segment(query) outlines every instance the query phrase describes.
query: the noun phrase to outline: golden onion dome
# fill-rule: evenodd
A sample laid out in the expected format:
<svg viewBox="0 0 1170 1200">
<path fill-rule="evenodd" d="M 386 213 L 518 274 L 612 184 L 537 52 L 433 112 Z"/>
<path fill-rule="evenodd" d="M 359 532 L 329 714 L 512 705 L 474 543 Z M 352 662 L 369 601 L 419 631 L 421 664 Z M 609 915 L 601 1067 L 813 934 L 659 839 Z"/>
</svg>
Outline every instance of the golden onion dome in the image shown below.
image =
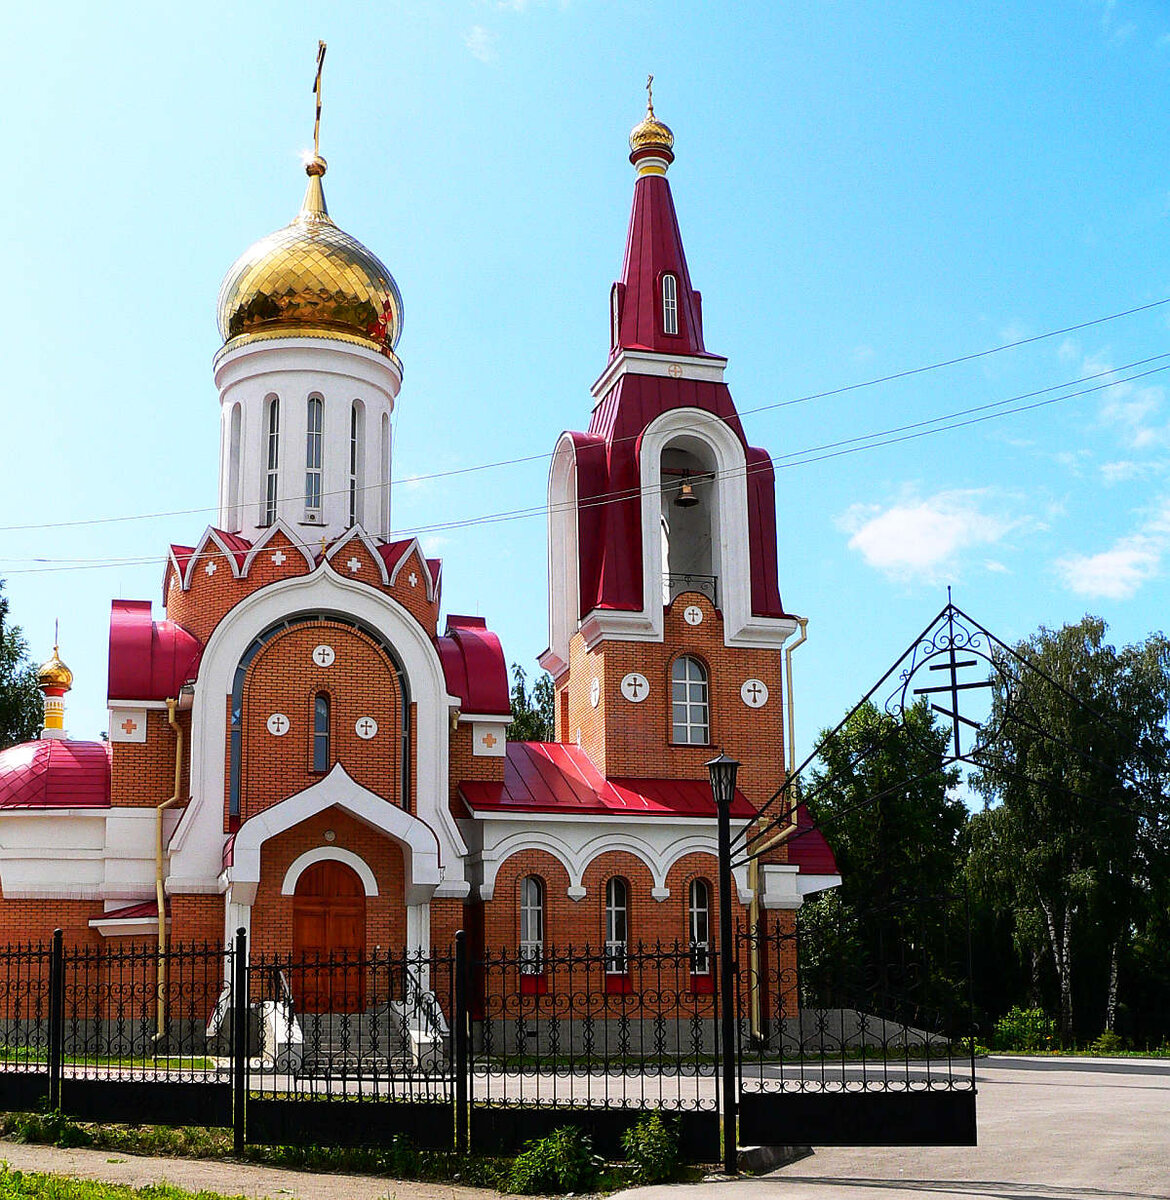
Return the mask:
<svg viewBox="0 0 1170 1200">
<path fill-rule="evenodd" d="M 70 691 L 73 680 L 73 675 L 71 671 L 59 657 L 58 647 L 54 646 L 52 657 L 39 667 L 37 677 L 40 688 L 55 688 Z"/>
<path fill-rule="evenodd" d="M 293 336 L 323 337 L 356 343 L 392 357 L 402 329 L 403 309 L 400 292 L 388 269 L 372 252 L 337 226 L 329 216 L 322 187 L 326 161 L 318 155 L 305 168 L 310 179 L 300 211 L 289 225 L 258 241 L 235 262 L 224 279 L 218 299 L 218 326 L 226 345 L 239 345 L 256 340 Z"/>
<path fill-rule="evenodd" d="M 637 162 L 639 158 L 649 155 L 654 155 L 664 158 L 669 164 L 673 159 L 674 135 L 668 126 L 656 118 L 653 107 L 652 87 L 653 75 L 647 78 L 647 111 L 644 119 L 632 129 L 629 139 L 631 162 Z"/>
</svg>

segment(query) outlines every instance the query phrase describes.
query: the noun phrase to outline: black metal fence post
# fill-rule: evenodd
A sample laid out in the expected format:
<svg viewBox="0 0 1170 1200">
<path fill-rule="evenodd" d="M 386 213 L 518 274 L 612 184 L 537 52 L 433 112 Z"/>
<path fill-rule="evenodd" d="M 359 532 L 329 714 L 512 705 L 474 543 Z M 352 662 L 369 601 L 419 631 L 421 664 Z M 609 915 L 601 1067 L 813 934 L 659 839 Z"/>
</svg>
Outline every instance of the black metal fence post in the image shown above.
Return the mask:
<svg viewBox="0 0 1170 1200">
<path fill-rule="evenodd" d="M 52 937 L 49 971 L 48 1085 L 49 1110 L 60 1110 L 63 1071 L 64 1017 L 64 991 L 63 929 L 56 928 Z"/>
<path fill-rule="evenodd" d="M 232 1024 L 231 1029 L 233 1056 L 233 1120 L 234 1150 L 238 1155 L 244 1151 L 246 1106 L 248 1090 L 248 1023 L 249 1011 L 247 941 L 247 931 L 241 926 L 236 933 L 232 963 Z"/>
<path fill-rule="evenodd" d="M 718 835 L 720 902 L 720 980 L 723 1136 L 723 1163 L 726 1174 L 736 1174 L 738 1170 L 737 1141 L 737 1108 L 735 962 L 735 949 L 732 930 L 732 899 L 733 895 L 731 865 L 729 803 L 721 799 L 718 805 Z"/>
<path fill-rule="evenodd" d="M 455 936 L 455 987 L 453 1023 L 454 1039 L 455 1101 L 455 1131 L 456 1153 L 467 1154 L 469 1137 L 469 1028 L 470 1016 L 468 1000 L 468 952 L 465 930 L 458 930 Z"/>
</svg>

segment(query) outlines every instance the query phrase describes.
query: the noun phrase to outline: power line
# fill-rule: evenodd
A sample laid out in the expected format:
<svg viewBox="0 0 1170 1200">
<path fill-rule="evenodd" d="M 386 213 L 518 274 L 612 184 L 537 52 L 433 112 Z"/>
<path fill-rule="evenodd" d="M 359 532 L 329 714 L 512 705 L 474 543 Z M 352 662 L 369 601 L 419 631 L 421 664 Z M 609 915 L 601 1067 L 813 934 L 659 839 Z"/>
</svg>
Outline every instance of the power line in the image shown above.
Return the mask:
<svg viewBox="0 0 1170 1200">
<path fill-rule="evenodd" d="M 809 403 L 975 361 L 1001 353 L 1139 314 L 1170 304 L 1170 296 L 1124 310 L 994 346 L 986 349 L 869 379 L 740 411 L 739 418 Z M 63 521 L 0 526 L 0 533 L 78 527 L 214 513 L 219 505 Z M 441 471 L 409 476 L 408 482 L 424 482 L 552 459 L 552 452 L 543 452 Z M 347 487 L 323 493 L 323 496 L 348 494 Z M 641 434 L 613 440 L 613 444 L 635 440 Z M 373 484 L 360 487 L 359 491 L 374 490 L 382 485 Z M 287 496 L 277 503 L 295 501 L 300 496 Z"/>
<path fill-rule="evenodd" d="M 1169 352 L 1076 379 L 981 405 L 961 409 L 926 420 L 790 452 L 791 461 L 777 464 L 784 470 L 940 433 L 1056 404 L 1170 370 Z M 641 495 L 641 485 L 592 496 L 575 503 L 531 506 L 403 529 L 396 540 L 532 517 L 573 508 L 581 510 L 628 501 Z M 144 565 L 161 562 L 164 556 L 151 555 L 118 559 L 62 560 L 47 558 L 2 561 L 33 561 L 43 565 L 10 569 L 9 575 Z M 721 472 L 704 472 L 710 478 L 739 478 L 768 468 L 764 466 L 732 468 Z M 1106 382 L 1054 396 L 1049 394 L 1107 375 L 1112 377 Z M 1164 364 L 1117 379 L 1116 372 L 1158 361 Z M 319 540 L 293 543 L 302 550 L 317 550 L 320 544 Z M 228 554 L 212 551 L 201 556 L 207 558 L 228 558 Z M 1025 405 L 1018 402 L 1043 395 L 1048 398 Z"/>
</svg>

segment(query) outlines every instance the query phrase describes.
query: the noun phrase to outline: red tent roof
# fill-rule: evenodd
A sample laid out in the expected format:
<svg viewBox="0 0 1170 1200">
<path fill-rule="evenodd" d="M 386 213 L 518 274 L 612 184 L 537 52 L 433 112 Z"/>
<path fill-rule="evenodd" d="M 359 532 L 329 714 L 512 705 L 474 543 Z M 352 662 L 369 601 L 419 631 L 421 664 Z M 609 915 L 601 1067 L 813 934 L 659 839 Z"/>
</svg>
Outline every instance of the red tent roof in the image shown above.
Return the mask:
<svg viewBox="0 0 1170 1200">
<path fill-rule="evenodd" d="M 836 875 L 840 874 L 833 852 L 820 830 L 816 828 L 806 806 L 800 805 L 797 811 L 798 831 L 787 842 L 789 863 L 799 865 L 801 873 L 821 875 Z"/>
<path fill-rule="evenodd" d="M 475 812 L 547 812 L 606 815 L 715 817 L 715 810 L 709 780 L 606 778 L 602 776 L 582 749 L 569 743 L 509 742 L 503 781 L 463 781 L 459 787 L 468 806 Z M 731 811 L 733 818 L 751 819 L 757 811 L 737 788 Z"/>
<path fill-rule="evenodd" d="M 110 802 L 110 771 L 109 748 L 107 743 L 53 739 L 19 744 L 0 753 L 0 809 L 92 807 L 108 807 Z"/>
</svg>

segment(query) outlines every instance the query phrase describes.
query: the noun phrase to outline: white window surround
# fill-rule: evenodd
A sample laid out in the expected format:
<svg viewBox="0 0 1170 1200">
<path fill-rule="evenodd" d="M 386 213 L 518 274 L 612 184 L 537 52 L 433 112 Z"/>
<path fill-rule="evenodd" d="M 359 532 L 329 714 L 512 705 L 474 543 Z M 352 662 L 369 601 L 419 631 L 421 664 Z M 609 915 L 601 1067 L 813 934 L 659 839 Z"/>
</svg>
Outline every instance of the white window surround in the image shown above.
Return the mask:
<svg viewBox="0 0 1170 1200">
<path fill-rule="evenodd" d="M 518 829 L 519 821 L 502 820 L 485 813 L 473 822 L 482 838 L 482 848 L 471 859 L 482 873 L 479 891 L 481 900 L 491 901 L 500 867 L 514 855 L 533 850 L 542 850 L 561 863 L 569 877 L 569 898 L 578 899 L 586 894 L 582 878 L 589 866 L 606 853 L 622 852 L 636 856 L 649 870 L 656 893 L 669 897 L 666 881 L 672 867 L 688 853 L 711 854 L 715 871 L 716 833 L 714 816 L 705 829 L 657 818 L 649 823 L 626 817 L 607 819 L 594 816 L 548 823 L 540 830 L 529 825 Z M 750 902 L 746 864 L 732 869 L 741 903 Z M 743 820 L 732 820 L 733 837 L 749 823 Z M 514 814 L 530 822 L 531 818 L 524 814 Z"/>
<path fill-rule="evenodd" d="M 322 846 L 306 851 L 293 861 L 288 868 L 281 885 L 281 894 L 288 896 L 295 895 L 296 886 L 302 874 L 310 867 L 325 861 L 335 861 L 350 867 L 358 876 L 362 883 L 366 897 L 376 897 L 379 893 L 375 875 L 365 860 L 350 850 L 333 846 Z"/>
<path fill-rule="evenodd" d="M 548 519 L 549 648 L 540 659 L 540 664 L 556 678 L 568 667 L 569 643 L 579 624 L 580 602 L 580 568 L 578 552 L 578 509 L 576 448 L 572 435 L 565 432 L 559 439 L 551 462 L 547 497 Z"/>
<path fill-rule="evenodd" d="M 715 505 L 712 573 L 718 576 L 725 645 L 778 648 L 796 631 L 795 619 L 754 616 L 751 611 L 751 567 L 745 451 L 742 443 L 726 422 L 701 409 L 687 407 L 670 410 L 651 421 L 642 434 L 640 445 L 640 478 L 642 510 L 643 608 L 639 611 L 593 610 L 582 624 L 588 647 L 605 637 L 634 641 L 663 641 L 663 607 L 661 603 L 661 548 L 658 534 L 661 519 L 662 453 L 672 442 L 684 438 L 704 443 L 715 459 L 715 477 L 711 488 Z"/>
<path fill-rule="evenodd" d="M 678 335 L 678 279 L 673 273 L 665 273 L 662 278 L 662 325 L 664 334 L 671 335 Z"/>
<path fill-rule="evenodd" d="M 169 889 L 173 892 L 218 892 L 222 861 L 222 813 L 226 758 L 226 697 L 231 692 L 233 675 L 244 651 L 265 628 L 296 613 L 332 612 L 363 622 L 396 648 L 417 707 L 415 777 L 418 817 L 435 831 L 446 872 L 444 887 L 453 895 L 466 893 L 461 863 L 467 848 L 448 806 L 449 709 L 460 702 L 449 695 L 437 651 L 418 621 L 396 600 L 367 586 L 342 578 L 326 561 L 309 574 L 281 580 L 253 593 L 229 611 L 209 638 L 200 663 L 193 706 L 191 748 L 191 801 L 171 842 L 172 865 Z"/>
</svg>

